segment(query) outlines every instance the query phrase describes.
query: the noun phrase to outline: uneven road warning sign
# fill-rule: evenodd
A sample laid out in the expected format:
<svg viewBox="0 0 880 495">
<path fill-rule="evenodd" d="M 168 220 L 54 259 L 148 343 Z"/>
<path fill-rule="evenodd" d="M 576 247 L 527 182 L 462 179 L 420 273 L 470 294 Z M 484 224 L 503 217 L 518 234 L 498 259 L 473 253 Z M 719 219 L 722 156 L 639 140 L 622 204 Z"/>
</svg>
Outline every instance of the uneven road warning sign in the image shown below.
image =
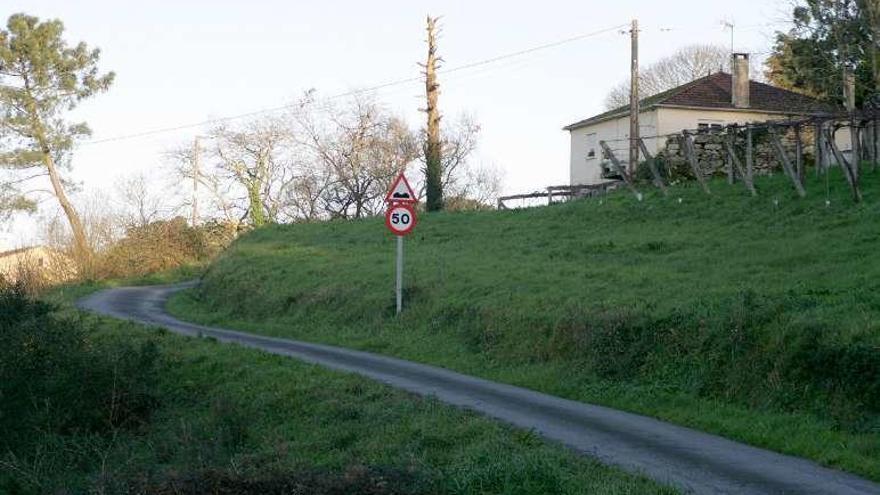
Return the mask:
<svg viewBox="0 0 880 495">
<path fill-rule="evenodd" d="M 387 203 L 414 203 L 418 201 L 415 192 L 408 182 L 403 173 L 401 173 L 395 180 L 386 196 L 385 201 Z"/>
</svg>

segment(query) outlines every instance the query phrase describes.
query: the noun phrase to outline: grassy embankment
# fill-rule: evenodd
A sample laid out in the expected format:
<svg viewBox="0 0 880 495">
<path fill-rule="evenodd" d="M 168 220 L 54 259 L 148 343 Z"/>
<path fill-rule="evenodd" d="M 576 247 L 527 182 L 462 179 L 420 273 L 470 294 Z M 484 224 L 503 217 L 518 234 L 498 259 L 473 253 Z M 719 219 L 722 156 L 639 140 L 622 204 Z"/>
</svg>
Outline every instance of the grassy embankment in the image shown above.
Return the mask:
<svg viewBox="0 0 880 495">
<path fill-rule="evenodd" d="M 189 339 L 135 324 L 77 314 L 68 303 L 99 286 L 60 289 L 50 299 L 61 305 L 53 308 L 27 302 L 8 290 L 0 292 L 0 461 L 0 493 L 19 494 L 37 493 L 266 494 L 280 493 L 465 494 L 502 493 L 531 494 L 560 493 L 674 493 L 647 480 L 609 468 L 523 432 L 431 400 L 418 398 L 350 374 L 333 372 L 287 358 L 205 340 Z M 178 274 L 156 276 L 152 282 L 172 281 Z"/>
<path fill-rule="evenodd" d="M 242 238 L 206 271 L 202 287 L 172 299 L 171 311 L 185 319 L 279 336 L 336 344 L 425 362 L 566 397 L 636 411 L 880 479 L 880 172 L 863 172 L 864 203 L 853 205 L 842 177 L 834 176 L 828 183 L 830 206 L 826 206 L 826 182 L 810 176 L 807 198 L 797 199 L 784 176 L 758 179 L 759 196 L 751 199 L 741 187 L 713 181 L 711 197 L 691 185 L 674 186 L 668 199 L 651 192 L 642 204 L 627 194 L 527 210 L 423 215 L 415 233 L 406 240 L 406 310 L 399 318 L 393 315 L 394 242 L 379 220 L 265 227 Z"/>
</svg>

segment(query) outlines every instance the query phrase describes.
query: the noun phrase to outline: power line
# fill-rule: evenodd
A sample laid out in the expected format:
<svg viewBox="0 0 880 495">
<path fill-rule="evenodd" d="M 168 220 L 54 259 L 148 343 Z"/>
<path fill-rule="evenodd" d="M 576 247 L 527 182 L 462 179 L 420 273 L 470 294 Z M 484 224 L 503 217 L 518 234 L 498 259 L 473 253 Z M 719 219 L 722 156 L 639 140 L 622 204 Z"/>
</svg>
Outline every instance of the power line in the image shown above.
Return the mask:
<svg viewBox="0 0 880 495">
<path fill-rule="evenodd" d="M 133 139 L 211 125 L 284 110 L 296 107 L 300 103 L 293 103 L 234 115 L 205 120 L 199 122 L 155 129 L 129 134 L 116 136 L 84 142 L 82 145 L 92 145 Z M 571 43 L 620 29 L 626 25 L 622 24 L 549 43 L 489 58 L 440 71 L 437 73 L 444 74 L 449 74 L 482 66 Z M 385 88 L 423 81 L 421 75 L 393 80 L 373 86 L 332 95 L 323 99 L 327 101 L 374 92 Z"/>
</svg>

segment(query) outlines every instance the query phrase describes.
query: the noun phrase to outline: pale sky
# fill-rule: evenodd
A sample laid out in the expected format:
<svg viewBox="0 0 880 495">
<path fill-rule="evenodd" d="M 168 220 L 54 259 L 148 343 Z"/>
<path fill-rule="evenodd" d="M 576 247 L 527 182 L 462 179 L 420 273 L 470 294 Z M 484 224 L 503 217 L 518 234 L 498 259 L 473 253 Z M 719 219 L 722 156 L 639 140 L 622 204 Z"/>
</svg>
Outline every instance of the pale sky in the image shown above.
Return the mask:
<svg viewBox="0 0 880 495">
<path fill-rule="evenodd" d="M 644 66 L 691 43 L 714 43 L 730 46 L 730 31 L 721 26 L 722 19 L 734 20 L 734 49 L 763 57 L 770 49 L 773 31 L 782 27 L 791 4 L 786 0 L 769 0 L 565 1 L 546 0 L 533 2 L 376 0 L 368 1 L 190 1 L 4 0 L 0 12 L 3 21 L 16 11 L 64 21 L 69 44 L 81 41 L 102 48 L 101 69 L 116 71 L 117 79 L 110 91 L 84 103 L 75 115 L 91 124 L 94 141 L 290 104 L 311 87 L 326 96 L 420 75 L 417 63 L 425 57 L 424 24 L 426 13 L 443 16 L 439 48 L 447 69 L 628 23 L 635 17 L 641 22 L 640 60 Z M 483 126 L 476 163 L 493 165 L 504 172 L 504 193 L 524 192 L 568 182 L 568 135 L 561 127 L 601 111 L 607 90 L 629 75 L 629 36 L 615 31 L 441 77 L 441 111 L 449 118 L 468 112 Z M 110 190 L 119 177 L 143 172 L 165 174 L 161 155 L 168 147 L 191 141 L 200 129 L 185 129 L 148 137 L 80 146 L 75 153 L 72 176 L 86 191 Z M 422 124 L 422 84 L 415 82 L 378 91 L 375 98 L 416 127 Z M 0 235 L 0 249 L 37 242 L 36 216 L 20 217 Z"/>
</svg>

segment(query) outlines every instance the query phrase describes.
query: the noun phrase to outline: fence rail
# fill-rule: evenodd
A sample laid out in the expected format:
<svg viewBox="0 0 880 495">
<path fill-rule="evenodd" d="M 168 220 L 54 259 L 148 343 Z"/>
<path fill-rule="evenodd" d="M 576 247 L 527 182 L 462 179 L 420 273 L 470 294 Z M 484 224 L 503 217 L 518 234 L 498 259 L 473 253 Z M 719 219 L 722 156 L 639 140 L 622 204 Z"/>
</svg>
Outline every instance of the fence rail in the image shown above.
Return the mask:
<svg viewBox="0 0 880 495">
<path fill-rule="evenodd" d="M 555 203 L 557 199 L 569 199 L 577 197 L 597 196 L 602 195 L 619 187 L 623 183 L 620 181 L 613 180 L 595 184 L 577 185 L 567 185 L 549 186 L 542 191 L 499 197 L 497 203 L 498 209 L 508 209 L 507 201 L 533 199 L 546 199 L 549 205 Z"/>
</svg>

